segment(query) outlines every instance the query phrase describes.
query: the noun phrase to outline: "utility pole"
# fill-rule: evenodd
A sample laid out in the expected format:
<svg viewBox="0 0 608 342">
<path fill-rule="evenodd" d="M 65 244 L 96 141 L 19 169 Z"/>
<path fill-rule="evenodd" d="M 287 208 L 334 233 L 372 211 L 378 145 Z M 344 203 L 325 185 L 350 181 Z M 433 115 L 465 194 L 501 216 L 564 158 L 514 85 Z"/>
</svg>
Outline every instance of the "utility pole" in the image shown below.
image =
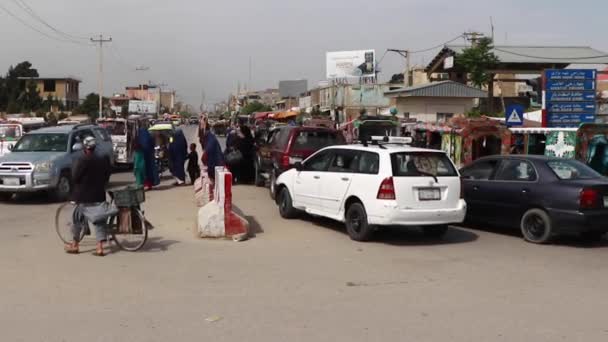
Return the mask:
<svg viewBox="0 0 608 342">
<path fill-rule="evenodd" d="M 406 69 L 404 73 L 404 83 L 405 87 L 407 87 L 411 85 L 410 79 L 411 57 L 409 50 L 389 49 L 386 50 L 390 52 L 395 52 L 397 53 L 406 59 Z"/>
<path fill-rule="evenodd" d="M 467 32 L 463 33 L 463 36 L 469 41 L 470 41 L 472 46 L 476 46 L 479 40 L 480 39 L 484 37 L 484 34 L 479 32 L 474 31 L 472 32 Z"/>
<path fill-rule="evenodd" d="M 99 43 L 99 65 L 98 70 L 99 104 L 99 118 L 103 118 L 103 52 L 102 54 L 103 47 L 103 43 L 108 43 L 112 41 L 111 37 L 104 39 L 101 33 L 98 38 L 90 38 L 91 42 L 95 43 Z"/>
<path fill-rule="evenodd" d="M 248 88 L 247 86 L 249 92 L 250 91 L 253 89 L 252 82 L 252 58 L 250 55 L 249 60 L 249 73 Z"/>
</svg>

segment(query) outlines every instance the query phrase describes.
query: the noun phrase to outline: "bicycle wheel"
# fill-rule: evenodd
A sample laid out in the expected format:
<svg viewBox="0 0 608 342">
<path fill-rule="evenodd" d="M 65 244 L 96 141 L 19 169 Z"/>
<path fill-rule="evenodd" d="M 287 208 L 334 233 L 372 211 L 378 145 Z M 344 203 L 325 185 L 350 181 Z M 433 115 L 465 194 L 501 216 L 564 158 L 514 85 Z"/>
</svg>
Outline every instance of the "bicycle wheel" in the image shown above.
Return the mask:
<svg viewBox="0 0 608 342">
<path fill-rule="evenodd" d="M 70 243 L 75 240 L 71 229 L 76 221 L 85 228 L 81 229 L 80 236 L 78 236 L 76 242 L 80 242 L 84 237 L 86 233 L 86 224 L 88 224 L 85 217 L 76 210 L 77 207 L 75 203 L 68 202 L 59 206 L 56 212 L 55 219 L 55 225 L 56 231 L 60 239 L 65 243 Z"/>
<path fill-rule="evenodd" d="M 133 252 L 140 250 L 144 245 L 147 240 L 148 235 L 148 231 L 144 215 L 138 208 L 130 208 L 130 217 L 125 217 L 120 213 L 109 220 L 109 226 L 114 242 L 123 250 Z M 122 225 L 120 219 L 130 219 L 131 224 L 124 227 L 126 224 Z"/>
</svg>

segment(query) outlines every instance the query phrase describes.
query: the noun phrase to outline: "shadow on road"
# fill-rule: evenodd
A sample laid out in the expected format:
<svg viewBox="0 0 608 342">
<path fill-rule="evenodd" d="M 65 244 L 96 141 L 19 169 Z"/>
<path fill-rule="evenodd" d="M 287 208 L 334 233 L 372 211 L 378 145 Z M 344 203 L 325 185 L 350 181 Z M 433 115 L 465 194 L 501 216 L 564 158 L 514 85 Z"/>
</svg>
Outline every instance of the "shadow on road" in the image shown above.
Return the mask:
<svg viewBox="0 0 608 342">
<path fill-rule="evenodd" d="M 235 206 L 233 206 L 233 210 L 234 212 L 247 220 L 249 224 L 249 237 L 252 238 L 256 236 L 256 234 L 263 233 L 264 233 L 264 231 L 261 226 L 258 220 L 253 216 L 251 216 L 245 215 L 243 211 L 239 208 Z"/>
<path fill-rule="evenodd" d="M 478 238 L 478 235 L 472 232 L 454 227 L 450 227 L 445 236 L 441 238 L 433 238 L 425 236 L 420 228 L 416 227 L 386 227 L 379 230 L 373 235 L 372 240 L 368 243 L 378 243 L 397 246 L 426 246 L 455 244 L 475 242 Z M 346 235 L 346 229 L 343 223 L 323 218 L 309 216 L 305 215 L 302 219 L 306 220 L 317 226 L 330 229 L 342 233 Z"/>
<path fill-rule="evenodd" d="M 605 235 L 600 241 L 585 241 L 582 237 L 574 235 L 561 235 L 556 237 L 551 241 L 550 245 L 563 246 L 561 247 L 584 248 L 608 248 L 608 240 Z M 471 222 L 467 222 L 466 225 L 462 225 L 458 227 L 469 229 L 473 229 L 489 233 L 508 236 L 519 239 L 522 243 L 526 243 L 519 228 L 514 228 L 490 225 Z"/>
<path fill-rule="evenodd" d="M 141 252 L 146 252 L 150 253 L 157 252 L 163 252 L 168 251 L 169 248 L 174 245 L 181 242 L 174 240 L 165 240 L 161 237 L 150 237 L 146 242 L 146 243 L 140 251 Z"/>
</svg>

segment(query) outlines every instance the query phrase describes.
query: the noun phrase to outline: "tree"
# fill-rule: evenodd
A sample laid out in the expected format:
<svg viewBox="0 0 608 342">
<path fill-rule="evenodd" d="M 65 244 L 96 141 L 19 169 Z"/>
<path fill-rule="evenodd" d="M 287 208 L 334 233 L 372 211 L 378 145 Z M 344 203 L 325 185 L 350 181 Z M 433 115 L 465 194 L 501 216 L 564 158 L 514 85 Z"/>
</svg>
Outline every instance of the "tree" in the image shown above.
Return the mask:
<svg viewBox="0 0 608 342">
<path fill-rule="evenodd" d="M 83 102 L 80 106 L 76 108 L 75 112 L 88 115 L 91 119 L 95 119 L 98 117 L 99 109 L 99 95 L 95 93 L 89 93 Z M 104 97 L 102 106 L 106 107 L 109 103 L 109 99 Z"/>
<path fill-rule="evenodd" d="M 36 85 L 19 79 L 21 77 L 38 77 L 38 71 L 32 68 L 32 63 L 25 61 L 16 65 L 15 67 L 11 66 L 4 78 L 0 77 L 0 111 L 19 112 L 23 110 L 29 111 L 38 109 L 42 102 L 37 92 Z"/>
<path fill-rule="evenodd" d="M 493 81 L 494 74 L 488 71 L 496 67 L 499 61 L 499 60 L 491 50 L 493 49 L 493 41 L 489 38 L 481 38 L 475 45 L 465 49 L 461 53 L 456 55 L 456 64 L 467 73 L 470 81 L 473 85 L 479 88 L 486 86 Z"/>
<path fill-rule="evenodd" d="M 273 109 L 269 106 L 264 104 L 257 101 L 253 101 L 242 108 L 241 113 L 247 115 L 257 112 L 265 112 L 270 111 Z"/>
</svg>

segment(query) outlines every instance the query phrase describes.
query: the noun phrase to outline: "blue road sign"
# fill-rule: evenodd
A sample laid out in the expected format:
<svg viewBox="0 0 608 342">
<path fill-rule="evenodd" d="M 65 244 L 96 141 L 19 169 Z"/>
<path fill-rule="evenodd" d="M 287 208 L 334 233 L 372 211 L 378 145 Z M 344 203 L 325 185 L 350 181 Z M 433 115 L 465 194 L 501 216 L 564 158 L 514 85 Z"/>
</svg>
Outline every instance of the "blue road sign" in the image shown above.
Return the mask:
<svg viewBox="0 0 608 342">
<path fill-rule="evenodd" d="M 546 109 L 550 113 L 582 113 L 595 112 L 596 106 L 595 102 L 549 102 Z"/>
<path fill-rule="evenodd" d="M 524 121 L 524 108 L 522 105 L 514 104 L 506 107 L 505 114 L 505 118 L 507 126 L 519 126 L 523 125 Z"/>
<path fill-rule="evenodd" d="M 547 102 L 551 102 L 555 101 L 562 102 L 578 102 L 595 101 L 596 97 L 595 91 L 547 91 L 545 97 Z"/>
<path fill-rule="evenodd" d="M 547 80 L 596 80 L 596 70 L 590 69 L 563 69 L 559 70 L 553 69 L 555 70 L 545 70 L 545 76 Z"/>
<path fill-rule="evenodd" d="M 548 113 L 547 116 L 548 127 L 575 127 L 583 123 L 591 123 L 595 122 L 595 113 L 577 114 L 552 114 Z"/>
<path fill-rule="evenodd" d="M 547 80 L 546 85 L 546 90 L 549 91 L 591 91 L 595 90 L 595 80 Z"/>
</svg>

